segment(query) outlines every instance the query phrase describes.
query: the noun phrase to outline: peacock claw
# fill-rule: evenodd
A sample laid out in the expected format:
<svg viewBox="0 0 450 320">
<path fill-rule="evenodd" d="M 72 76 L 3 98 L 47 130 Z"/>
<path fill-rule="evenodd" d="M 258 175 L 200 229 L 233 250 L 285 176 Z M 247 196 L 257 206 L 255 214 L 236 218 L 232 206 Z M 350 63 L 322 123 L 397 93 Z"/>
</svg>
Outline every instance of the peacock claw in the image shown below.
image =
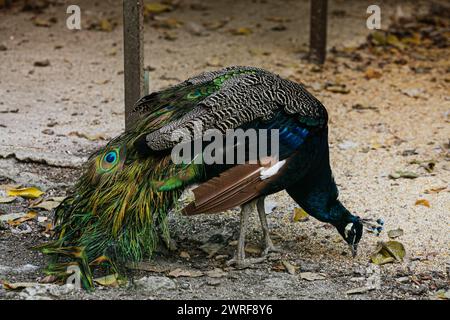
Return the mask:
<svg viewBox="0 0 450 320">
<path fill-rule="evenodd" d="M 283 250 L 275 246 L 269 238 L 270 241 L 266 243 L 265 248 L 262 253 L 261 256 L 264 257 L 268 255 L 268 254 L 273 252 L 274 253 L 282 253 L 283 251 Z"/>
</svg>

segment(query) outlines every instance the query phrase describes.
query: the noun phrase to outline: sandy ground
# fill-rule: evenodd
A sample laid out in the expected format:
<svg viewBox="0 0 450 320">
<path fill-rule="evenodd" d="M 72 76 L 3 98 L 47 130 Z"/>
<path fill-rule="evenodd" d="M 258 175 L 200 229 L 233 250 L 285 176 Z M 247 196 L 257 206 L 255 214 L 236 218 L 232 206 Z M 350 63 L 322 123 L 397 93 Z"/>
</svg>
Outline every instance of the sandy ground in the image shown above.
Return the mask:
<svg viewBox="0 0 450 320">
<path fill-rule="evenodd" d="M 389 240 L 385 231 L 379 238 L 371 234 L 365 234 L 357 259 L 351 258 L 335 230 L 314 220 L 292 223 L 292 214 L 295 204 L 284 192 L 271 196 L 268 200 L 277 206 L 269 216 L 269 224 L 277 243 L 285 251 L 252 269 L 238 270 L 226 268 L 222 259 L 209 258 L 199 247 L 216 233 L 225 238 L 226 246 L 217 254 L 232 256 L 234 246 L 229 243 L 237 237 L 238 218 L 235 211 L 218 216 L 175 217 L 172 222 L 172 232 L 178 247 L 175 251 L 162 253 L 155 259 L 160 272 L 138 272 L 133 278 L 158 275 L 165 276 L 175 268 L 199 270 L 204 273 L 215 268 L 222 268 L 226 274 L 218 278 L 207 276 L 170 278 L 176 288 L 153 292 L 135 288 L 101 289 L 94 293 L 74 292 L 52 296 L 64 299 L 228 298 L 319 299 L 378 299 L 435 298 L 439 290 L 448 290 L 450 204 L 449 123 L 450 102 L 449 89 L 449 49 L 430 52 L 432 59 L 408 58 L 406 63 L 383 63 L 363 51 L 363 63 L 333 53 L 321 71 L 300 58 L 307 51 L 309 1 L 213 1 L 202 7 L 188 0 L 172 11 L 159 15 L 181 21 L 184 25 L 174 29 L 157 28 L 154 21 L 147 21 L 145 29 L 145 65 L 151 67 L 150 86 L 152 91 L 173 84 L 199 72 L 231 65 L 249 65 L 261 67 L 305 84 L 326 106 L 330 114 L 330 148 L 332 165 L 342 200 L 351 211 L 363 217 L 384 218 L 387 230 L 402 228 L 405 234 L 397 240 L 404 244 L 407 253 L 404 262 L 380 266 L 381 288 L 356 295 L 346 295 L 347 290 L 364 285 L 371 267 L 369 257 L 379 240 Z M 82 31 L 70 31 L 65 26 L 65 5 L 52 6 L 36 16 L 41 19 L 58 18 L 49 28 L 34 26 L 35 12 L 22 12 L 16 7 L 6 12 L 0 10 L 0 42 L 7 50 L 0 53 L 0 184 L 12 183 L 38 186 L 47 192 L 45 196 L 63 195 L 80 174 L 79 167 L 89 153 L 123 130 L 123 78 L 121 8 L 119 1 L 70 1 L 81 6 L 83 27 Z M 36 282 L 43 277 L 41 269 L 46 259 L 28 248 L 47 239 L 36 222 L 30 222 L 32 233 L 18 233 L 7 228 L 0 232 L 0 280 Z M 367 1 L 330 1 L 329 48 L 354 48 L 364 41 L 369 31 L 365 25 Z M 427 1 L 382 1 L 382 27 L 387 27 L 398 3 L 406 15 L 426 9 Z M 29 204 L 26 200 L 18 200 L 12 204 L 0 204 L 0 213 L 24 212 Z M 87 30 L 89 24 L 105 18 L 118 25 L 110 32 Z M 417 179 L 390 179 L 388 175 L 398 170 L 418 173 Z M 381 78 L 368 80 L 363 75 L 368 63 L 382 71 Z M 344 84 L 351 92 L 344 94 L 324 90 L 327 83 Z M 11 293 L 0 288 L 0 298 L 36 298 L 32 295 Z M 323 273 L 325 279 L 310 281 L 301 278 L 300 272 Z M 294 276 L 279 267 L 283 259 L 299 268 Z M 256 219 L 248 242 L 256 246 L 260 232 Z M 218 30 L 208 30 L 202 23 L 216 24 L 225 19 L 230 22 Z M 231 35 L 230 29 L 249 28 L 253 33 L 241 36 Z M 38 67 L 33 64 L 46 59 L 50 60 L 50 66 Z M 428 200 L 430 207 L 414 204 L 419 198 Z M 430 161 L 435 163 L 433 170 L 424 170 Z M 189 259 L 179 257 L 182 250 L 189 253 Z M 414 68 L 426 68 L 427 72 L 413 72 Z M 39 268 L 21 269 L 27 263 Z M 50 212 L 42 211 L 38 215 L 50 217 Z M 428 191 L 437 188 L 445 188 L 439 192 Z"/>
</svg>

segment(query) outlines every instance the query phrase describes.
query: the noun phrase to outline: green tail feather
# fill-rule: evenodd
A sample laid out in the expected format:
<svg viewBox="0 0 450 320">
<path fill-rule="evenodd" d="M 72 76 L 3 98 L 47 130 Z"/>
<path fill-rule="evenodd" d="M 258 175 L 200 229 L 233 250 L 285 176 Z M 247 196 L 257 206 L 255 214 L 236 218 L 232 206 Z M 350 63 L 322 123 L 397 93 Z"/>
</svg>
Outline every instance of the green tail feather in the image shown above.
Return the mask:
<svg viewBox="0 0 450 320">
<path fill-rule="evenodd" d="M 147 158 L 139 158 L 133 144 L 141 135 L 149 133 L 172 121 L 179 119 L 193 108 L 202 99 L 220 89 L 225 80 L 242 73 L 254 72 L 234 70 L 206 83 L 194 85 L 187 84 L 168 89 L 145 97 L 136 105 L 136 111 L 141 117 L 131 129 L 109 142 L 107 146 L 92 155 L 86 165 L 85 172 L 77 183 L 72 194 L 62 202 L 55 212 L 55 239 L 51 242 L 35 248 L 52 257 L 46 272 L 62 279 L 68 278 L 67 267 L 75 263 L 80 267 L 83 286 L 89 290 L 94 287 L 91 266 L 100 260 L 106 261 L 116 271 L 126 264 L 140 261 L 145 257 L 151 257 L 161 239 L 168 245 L 170 240 L 167 219 L 167 214 L 175 205 L 185 186 L 201 178 L 203 174 L 202 165 L 188 165 L 182 166 L 173 164 L 169 156 L 154 155 Z"/>
</svg>

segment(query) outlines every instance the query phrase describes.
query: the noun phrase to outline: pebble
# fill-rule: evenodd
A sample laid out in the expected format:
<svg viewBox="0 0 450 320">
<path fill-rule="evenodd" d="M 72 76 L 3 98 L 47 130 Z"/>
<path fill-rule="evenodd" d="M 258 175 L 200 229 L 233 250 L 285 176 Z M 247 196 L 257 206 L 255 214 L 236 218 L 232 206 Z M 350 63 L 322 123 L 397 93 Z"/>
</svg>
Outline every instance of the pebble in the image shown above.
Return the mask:
<svg viewBox="0 0 450 320">
<path fill-rule="evenodd" d="M 212 286 L 217 286 L 221 284 L 221 281 L 218 279 L 209 279 L 206 281 L 207 285 Z"/>
<path fill-rule="evenodd" d="M 147 292 L 156 292 L 162 290 L 173 290 L 177 288 L 176 283 L 172 280 L 166 277 L 160 276 L 147 276 L 149 277 L 144 277 L 136 281 L 135 282 L 136 287 Z"/>
<path fill-rule="evenodd" d="M 39 67 L 46 67 L 50 65 L 50 61 L 47 59 L 43 60 L 37 61 L 34 62 L 34 66 Z"/>
<path fill-rule="evenodd" d="M 357 147 L 358 147 L 358 143 L 355 142 L 350 140 L 346 140 L 339 144 L 338 143 L 338 148 L 342 150 L 346 150 L 353 149 Z"/>
</svg>

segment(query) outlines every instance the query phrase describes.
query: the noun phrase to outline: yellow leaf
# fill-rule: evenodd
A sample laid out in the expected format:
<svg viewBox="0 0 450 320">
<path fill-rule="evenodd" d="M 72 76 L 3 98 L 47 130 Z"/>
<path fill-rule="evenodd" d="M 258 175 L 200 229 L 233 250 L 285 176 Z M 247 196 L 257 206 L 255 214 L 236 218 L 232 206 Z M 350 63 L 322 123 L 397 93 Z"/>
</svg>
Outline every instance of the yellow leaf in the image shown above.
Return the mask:
<svg viewBox="0 0 450 320">
<path fill-rule="evenodd" d="M 415 203 L 416 206 L 419 205 L 425 206 L 429 208 L 430 206 L 430 204 L 428 200 L 424 199 L 418 199 Z"/>
<path fill-rule="evenodd" d="M 51 25 L 51 23 L 47 20 L 39 18 L 35 18 L 33 22 L 35 26 L 42 27 L 50 27 Z"/>
<path fill-rule="evenodd" d="M 100 29 L 103 31 L 110 32 L 114 29 L 113 28 L 110 22 L 106 19 L 102 19 L 100 22 Z"/>
<path fill-rule="evenodd" d="M 386 43 L 400 50 L 404 49 L 405 45 L 401 42 L 400 41 L 397 36 L 390 34 L 386 37 Z"/>
<path fill-rule="evenodd" d="M 45 193 L 35 187 L 27 187 L 29 188 L 25 188 L 11 189 L 7 190 L 7 195 L 11 197 L 15 197 L 17 196 L 29 199 L 34 199 L 39 197 Z"/>
<path fill-rule="evenodd" d="M 172 10 L 171 9 L 171 7 L 167 5 L 156 2 L 153 3 L 145 4 L 144 9 L 144 15 L 146 15 L 150 13 L 153 14 L 157 14 Z"/>
<path fill-rule="evenodd" d="M 309 216 L 308 213 L 301 208 L 294 208 L 293 221 L 295 222 L 304 221 L 308 220 Z"/>
<path fill-rule="evenodd" d="M 382 265 L 388 263 L 396 261 L 401 261 L 405 255 L 405 249 L 402 243 L 395 241 L 390 241 L 386 242 L 379 242 L 376 251 L 372 254 L 370 258 L 373 264 Z"/>
<path fill-rule="evenodd" d="M 233 35 L 250 35 L 252 32 L 252 30 L 248 28 L 244 27 L 240 27 L 242 28 L 239 28 L 232 30 L 231 31 Z"/>
<path fill-rule="evenodd" d="M 17 219 L 11 220 L 8 221 L 8 224 L 12 226 L 16 226 L 21 224 L 26 221 L 31 220 L 37 217 L 37 213 L 33 211 L 30 211 L 24 216 Z"/>
<path fill-rule="evenodd" d="M 126 281 L 122 279 L 120 279 L 117 273 L 116 274 L 106 275 L 108 276 L 101 277 L 94 279 L 94 282 L 102 286 L 107 287 L 118 287 L 121 285 L 126 283 Z"/>
</svg>

